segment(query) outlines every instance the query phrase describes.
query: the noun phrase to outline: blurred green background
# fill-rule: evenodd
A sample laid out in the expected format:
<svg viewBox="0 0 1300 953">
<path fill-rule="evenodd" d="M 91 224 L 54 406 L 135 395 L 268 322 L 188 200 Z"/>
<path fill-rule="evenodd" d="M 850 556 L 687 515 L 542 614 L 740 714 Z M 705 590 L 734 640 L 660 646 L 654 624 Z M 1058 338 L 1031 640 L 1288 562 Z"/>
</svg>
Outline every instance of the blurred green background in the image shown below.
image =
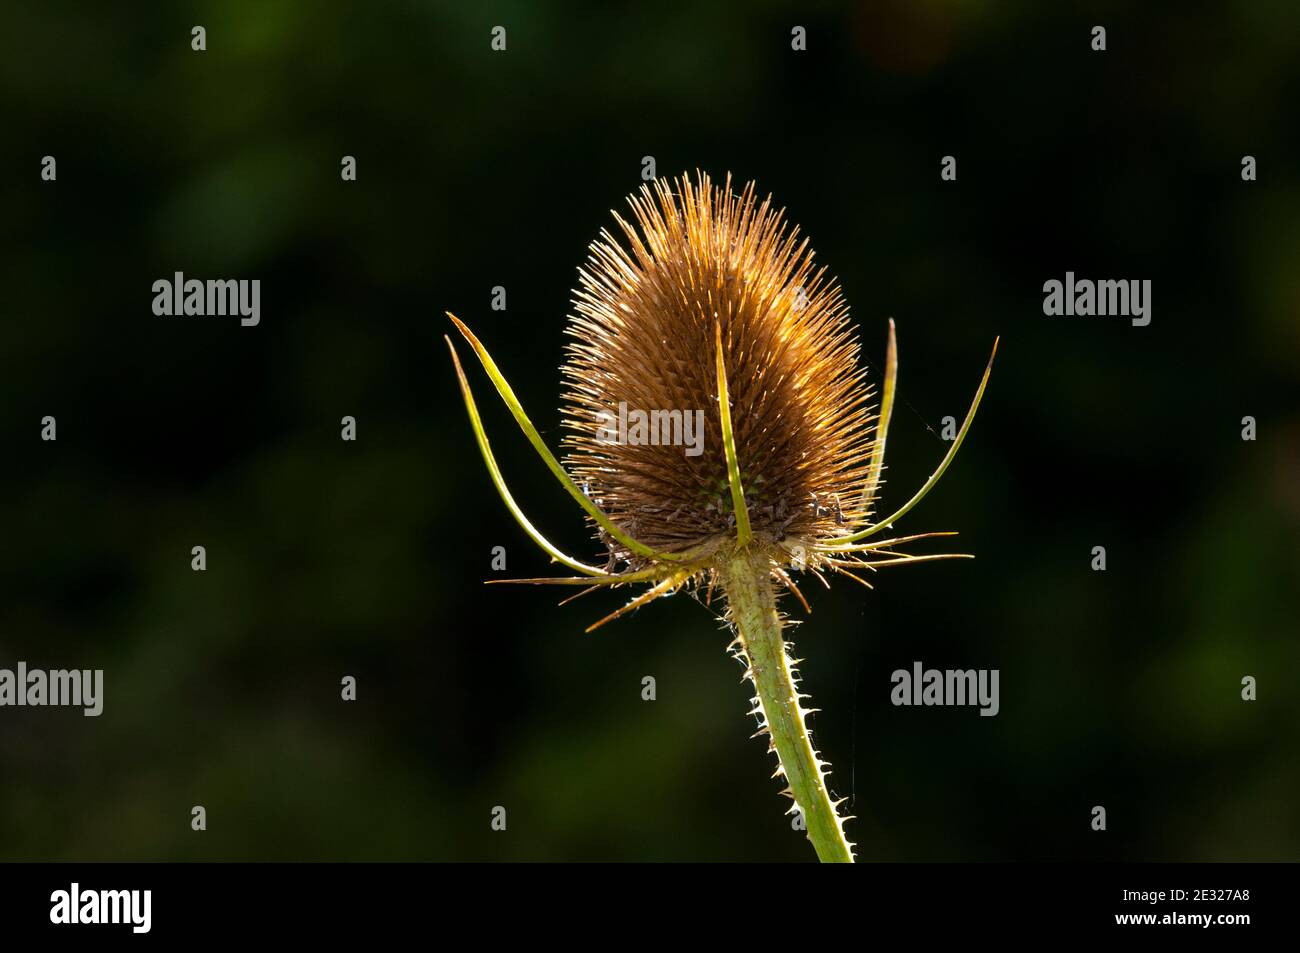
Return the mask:
<svg viewBox="0 0 1300 953">
<path fill-rule="evenodd" d="M 549 572 L 500 504 L 477 455 L 441 338 L 451 308 L 476 328 L 554 446 L 565 313 L 587 245 L 638 185 L 644 155 L 666 176 L 698 168 L 770 190 L 843 285 L 873 368 L 882 362 L 887 318 L 898 319 L 901 371 L 885 505 L 903 502 L 942 456 L 941 418 L 962 417 L 995 334 L 1003 343 L 983 410 L 954 468 L 900 529 L 955 530 L 976 560 L 882 572 L 876 588 L 804 586 L 815 611 L 797 633 L 817 744 L 833 765 L 832 788 L 853 798 L 849 831 L 865 860 L 1294 860 L 1300 852 L 1300 701 L 1297 697 L 1300 494 L 1300 8 L 1293 3 L 1143 5 L 915 0 L 853 4 L 341 3 L 7 4 L 0 33 L 0 267 L 6 292 L 0 324 L 0 667 L 104 668 L 105 713 L 0 708 L 0 859 L 812 860 L 811 846 L 791 829 L 723 631 L 691 598 L 664 599 L 589 638 L 581 630 L 626 597 L 604 592 L 559 609 L 554 591 L 484 587 L 494 545 L 507 547 L 509 576 Z M 501 463 L 535 522 L 566 550 L 596 554 L 573 503 L 551 482 L 477 368 L 469 368 Z M 938 668 L 999 668 L 1002 713 L 891 707 L 889 674 L 918 660 Z M 1152 279 L 1153 322 L 1042 316 L 1042 283 L 1070 270 L 1082 277 Z M 151 283 L 178 270 L 192 277 L 262 279 L 262 322 L 153 316 Z M 957 156 L 958 182 L 939 181 L 940 156 Z M 1108 27 L 1108 51 L 1089 50 L 1091 25 Z M 1259 182 L 1240 181 L 1244 154 L 1258 157 Z M 58 442 L 40 442 L 42 416 L 57 416 Z M 41 156 L 57 157 L 58 182 L 40 181 Z M 357 157 L 358 181 L 340 182 L 341 156 Z M 1259 701 L 1240 701 L 1242 676 L 1258 678 Z M 356 443 L 338 439 L 343 414 L 358 419 Z M 508 52 L 489 50 L 492 26 L 507 27 Z M 339 700 L 342 676 L 358 678 L 358 701 Z M 190 831 L 193 804 L 207 807 L 208 831 Z M 508 288 L 508 311 L 488 309 L 494 285 Z M 193 24 L 206 26 L 208 51 L 189 49 Z M 808 28 L 808 51 L 790 50 L 792 26 Z M 1094 545 L 1107 546 L 1109 570 L 1090 571 Z M 508 808 L 508 831 L 489 829 L 493 806 Z M 1258 418 L 1258 441 L 1240 439 L 1242 416 Z M 1108 831 L 1089 829 L 1095 804 L 1108 808 Z M 190 571 L 195 544 L 207 546 L 208 571 Z M 657 701 L 641 701 L 643 676 L 657 678 Z"/>
</svg>

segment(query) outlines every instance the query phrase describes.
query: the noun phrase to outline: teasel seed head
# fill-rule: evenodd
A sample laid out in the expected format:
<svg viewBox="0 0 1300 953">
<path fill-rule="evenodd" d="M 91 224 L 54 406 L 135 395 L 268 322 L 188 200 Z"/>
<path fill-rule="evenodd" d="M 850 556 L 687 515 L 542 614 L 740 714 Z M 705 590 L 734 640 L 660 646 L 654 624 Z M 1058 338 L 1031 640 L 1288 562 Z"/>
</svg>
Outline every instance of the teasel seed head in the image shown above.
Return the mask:
<svg viewBox="0 0 1300 953">
<path fill-rule="evenodd" d="M 720 327 L 741 484 L 753 533 L 760 541 L 804 543 L 846 534 L 868 517 L 861 492 L 870 469 L 875 419 L 858 344 L 840 288 L 815 262 L 808 244 L 767 198 L 757 202 L 752 182 L 739 195 L 700 174 L 696 179 L 656 180 L 630 199 L 634 221 L 615 215 L 624 242 L 603 230 L 580 274 L 563 370 L 566 464 L 612 519 L 653 549 L 677 553 L 711 547 L 736 535 L 736 517 L 729 489 L 713 355 L 716 329 Z M 667 420 L 702 410 L 704 440 L 700 455 L 687 455 L 682 445 L 602 440 L 599 420 L 623 407 Z"/>
<path fill-rule="evenodd" d="M 883 519 L 873 512 L 884 468 L 884 450 L 894 399 L 898 357 L 891 319 L 880 404 L 859 361 L 859 344 L 839 287 L 769 197 L 759 200 L 753 182 L 734 193 L 729 174 L 721 187 L 701 173 L 647 184 L 629 198 L 631 219 L 613 213 L 623 240 L 602 229 L 579 273 L 562 374 L 565 465 L 552 454 L 480 340 L 450 313 L 540 457 L 585 512 L 606 550 L 604 568 L 567 557 L 536 530 L 515 503 L 497 466 L 455 350 L 447 338 L 479 445 L 499 493 L 524 530 L 553 558 L 587 577 L 514 581 L 595 586 L 645 582 L 653 587 L 594 627 L 687 584 L 715 584 L 724 565 L 740 550 L 768 565 L 774 578 L 806 604 L 788 570 L 835 571 L 871 587 L 855 570 L 965 556 L 961 554 L 908 555 L 897 546 L 946 533 L 926 533 L 862 542 L 892 526 L 927 494 L 946 470 L 966 436 L 988 381 L 992 356 L 961 428 L 940 465 L 911 500 Z M 624 422 L 624 414 L 654 421 L 640 439 L 610 439 L 610 421 Z M 687 417 L 704 420 L 694 454 L 685 444 Z"/>
</svg>

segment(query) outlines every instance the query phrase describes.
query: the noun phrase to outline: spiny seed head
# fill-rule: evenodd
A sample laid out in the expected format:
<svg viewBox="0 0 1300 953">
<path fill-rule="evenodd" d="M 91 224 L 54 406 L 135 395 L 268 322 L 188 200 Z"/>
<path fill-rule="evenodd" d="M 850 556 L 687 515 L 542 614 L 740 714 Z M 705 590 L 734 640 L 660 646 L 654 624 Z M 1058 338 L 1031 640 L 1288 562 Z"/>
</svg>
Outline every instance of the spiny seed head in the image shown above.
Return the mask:
<svg viewBox="0 0 1300 953">
<path fill-rule="evenodd" d="M 992 358 L 965 421 L 943 461 L 914 497 L 892 514 L 854 533 L 867 518 L 879 479 L 897 375 L 897 349 L 891 320 L 881 422 L 875 419 L 841 293 L 768 199 L 756 204 L 753 183 L 738 195 L 700 175 L 655 183 L 630 199 L 636 225 L 616 215 L 625 245 L 603 230 L 580 274 L 563 370 L 568 469 L 555 459 L 484 346 L 462 321 L 450 315 L 544 463 L 598 527 L 611 557 L 605 570 L 569 557 L 541 535 L 514 501 L 498 468 L 453 343 L 447 340 L 470 420 L 496 490 L 527 534 L 549 555 L 581 575 L 516 582 L 594 587 L 647 582 L 651 587 L 586 630 L 595 628 L 683 587 L 723 589 L 736 636 L 729 647 L 759 691 L 753 710 L 778 757 L 777 776 L 788 776 L 794 810 L 813 809 L 806 829 L 823 859 L 852 860 L 837 808 L 828 801 L 826 764 L 811 747 L 793 662 L 780 631 L 792 623 L 775 608 L 774 580 L 806 603 L 786 569 L 832 569 L 870 586 L 848 570 L 954 557 L 950 554 L 910 557 L 891 547 L 937 534 L 917 534 L 858 545 L 907 513 L 932 488 L 960 446 L 987 384 Z M 790 709 L 793 718 L 769 718 L 768 702 Z"/>
<path fill-rule="evenodd" d="M 859 347 L 839 288 L 769 198 L 757 202 L 753 182 L 737 194 L 700 173 L 696 179 L 657 180 L 629 198 L 635 225 L 615 213 L 623 243 L 603 229 L 580 273 L 563 369 L 566 463 L 592 500 L 623 529 L 656 551 L 681 552 L 737 535 L 721 426 L 715 358 L 716 325 L 720 325 L 737 459 L 749 518 L 756 540 L 806 542 L 844 534 L 868 517 L 862 491 L 869 469 L 874 429 L 870 390 L 858 365 Z M 685 446 L 676 420 L 698 420 L 702 411 L 703 446 Z M 611 441 L 607 425 L 622 409 L 629 416 L 628 439 Z M 657 444 L 654 426 L 635 437 L 635 411 L 659 423 Z"/>
</svg>

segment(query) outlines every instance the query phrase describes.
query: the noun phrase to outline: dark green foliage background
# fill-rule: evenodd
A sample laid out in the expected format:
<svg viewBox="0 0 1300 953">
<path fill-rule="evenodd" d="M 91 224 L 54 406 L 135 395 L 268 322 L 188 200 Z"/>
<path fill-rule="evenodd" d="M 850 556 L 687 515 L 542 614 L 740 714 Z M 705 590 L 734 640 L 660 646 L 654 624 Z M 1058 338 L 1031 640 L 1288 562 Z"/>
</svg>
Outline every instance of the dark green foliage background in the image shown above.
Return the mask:
<svg viewBox="0 0 1300 953">
<path fill-rule="evenodd" d="M 554 446 L 565 311 L 588 243 L 637 185 L 644 154 L 666 175 L 700 168 L 770 189 L 841 281 L 872 363 L 882 362 L 887 317 L 898 319 L 902 368 L 885 500 L 901 503 L 941 457 L 940 419 L 963 414 L 995 334 L 1004 341 L 985 406 L 956 466 L 901 529 L 956 529 L 978 560 L 889 571 L 876 588 L 805 586 L 815 611 L 797 633 L 817 741 L 854 805 L 850 834 L 867 860 L 1294 859 L 1300 846 L 1300 734 L 1297 531 L 1300 520 L 1300 8 L 1292 3 L 1142 5 L 939 2 L 693 5 L 349 3 L 49 4 L 20 0 L 0 17 L 0 276 L 0 667 L 105 668 L 106 712 L 0 709 L 0 859 L 809 860 L 745 712 L 750 694 L 711 614 L 686 596 L 659 602 L 592 638 L 581 631 L 623 598 L 606 592 L 558 609 L 553 591 L 484 587 L 493 545 L 506 545 L 514 576 L 550 571 L 499 503 L 477 456 L 442 342 L 449 307 L 477 328 Z M 538 525 L 568 549 L 594 555 L 575 506 L 552 484 L 475 367 L 470 369 L 506 474 Z M 889 673 L 912 664 L 1001 669 L 1001 715 L 890 706 Z M 154 317 L 150 285 L 174 273 L 262 279 L 262 323 Z M 1153 280 L 1153 322 L 1043 317 L 1041 283 L 1064 274 Z M 1089 51 L 1092 24 L 1109 27 L 1109 51 Z M 507 54 L 488 50 L 492 25 L 509 28 Z M 958 156 L 959 181 L 939 182 L 943 154 Z M 488 310 L 491 286 L 508 287 L 509 311 Z M 344 673 L 360 681 L 355 705 L 338 700 Z M 357 443 L 338 440 L 342 415 L 358 417 Z M 1259 158 L 1259 182 L 1240 181 L 1242 155 Z M 339 181 L 343 154 L 358 157 L 359 181 Z M 793 24 L 808 27 L 808 53 L 789 50 Z M 508 807 L 509 831 L 490 832 L 489 809 Z M 209 831 L 190 831 L 191 805 L 207 806 Z M 58 417 L 58 443 L 38 439 L 43 415 Z M 1108 807 L 1109 831 L 1089 830 L 1092 805 Z M 1092 546 L 1108 547 L 1108 572 L 1089 570 Z M 208 52 L 189 50 L 194 23 L 208 28 Z M 207 546 L 209 571 L 190 572 L 194 544 Z M 1238 698 L 1245 674 L 1259 678 L 1258 702 Z M 1245 414 L 1259 418 L 1258 442 L 1239 439 Z M 45 154 L 58 158 L 57 183 L 39 181 Z M 642 676 L 657 677 L 658 701 L 640 701 Z"/>
</svg>

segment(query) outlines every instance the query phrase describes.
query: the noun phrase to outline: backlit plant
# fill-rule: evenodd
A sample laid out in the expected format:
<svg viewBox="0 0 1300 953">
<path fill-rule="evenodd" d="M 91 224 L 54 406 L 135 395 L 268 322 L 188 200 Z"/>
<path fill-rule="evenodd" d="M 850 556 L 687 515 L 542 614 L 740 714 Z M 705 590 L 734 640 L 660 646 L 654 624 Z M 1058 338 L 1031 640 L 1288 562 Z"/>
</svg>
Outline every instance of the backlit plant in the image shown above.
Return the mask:
<svg viewBox="0 0 1300 953">
<path fill-rule="evenodd" d="M 808 609 L 794 574 L 842 575 L 871 588 L 863 575 L 883 567 L 962 556 L 958 554 L 908 555 L 898 547 L 945 532 L 877 538 L 924 498 L 946 470 L 966 436 L 990 376 L 991 356 L 966 418 L 938 468 L 910 500 L 882 519 L 874 516 L 897 377 L 895 329 L 890 321 L 883 389 L 878 404 L 859 361 L 859 346 L 839 290 L 769 198 L 757 203 L 752 182 L 738 195 L 703 176 L 657 181 L 629 199 L 636 225 L 615 214 L 626 243 L 602 231 L 581 271 L 563 374 L 564 465 L 549 450 L 485 347 L 459 319 L 449 315 L 476 354 L 505 403 L 546 465 L 583 510 L 607 552 L 605 566 L 584 563 L 555 548 L 525 517 L 503 480 L 453 344 L 447 339 L 477 442 L 497 490 L 520 526 L 551 558 L 579 574 L 572 577 L 511 581 L 590 588 L 640 584 L 648 587 L 624 606 L 589 627 L 588 632 L 655 599 L 688 588 L 710 603 L 720 595 L 735 637 L 731 645 L 757 690 L 753 711 L 770 743 L 817 854 L 824 861 L 852 861 L 841 817 L 826 788 L 827 765 L 813 749 L 777 597 L 786 590 Z M 704 410 L 704 450 L 692 456 L 670 441 L 613 440 L 597 425 L 621 405 L 659 412 Z"/>
</svg>

